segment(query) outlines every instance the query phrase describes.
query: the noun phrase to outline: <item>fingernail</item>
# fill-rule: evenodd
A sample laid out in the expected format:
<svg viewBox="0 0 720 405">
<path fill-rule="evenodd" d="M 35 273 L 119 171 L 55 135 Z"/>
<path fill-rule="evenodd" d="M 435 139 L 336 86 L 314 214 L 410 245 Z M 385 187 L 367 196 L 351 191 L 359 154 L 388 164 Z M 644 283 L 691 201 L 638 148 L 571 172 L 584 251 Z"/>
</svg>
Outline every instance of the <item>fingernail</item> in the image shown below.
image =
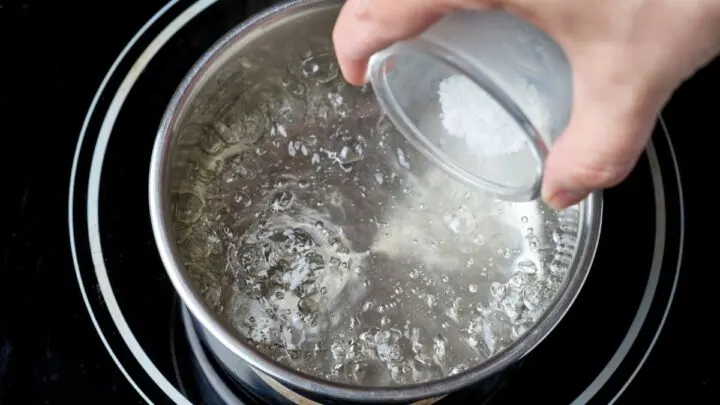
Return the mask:
<svg viewBox="0 0 720 405">
<path fill-rule="evenodd" d="M 552 194 L 546 197 L 544 194 L 543 198 L 547 204 L 554 209 L 563 209 L 568 207 L 579 202 L 589 194 L 589 192 L 585 190 L 571 190 L 561 189 Z"/>
</svg>

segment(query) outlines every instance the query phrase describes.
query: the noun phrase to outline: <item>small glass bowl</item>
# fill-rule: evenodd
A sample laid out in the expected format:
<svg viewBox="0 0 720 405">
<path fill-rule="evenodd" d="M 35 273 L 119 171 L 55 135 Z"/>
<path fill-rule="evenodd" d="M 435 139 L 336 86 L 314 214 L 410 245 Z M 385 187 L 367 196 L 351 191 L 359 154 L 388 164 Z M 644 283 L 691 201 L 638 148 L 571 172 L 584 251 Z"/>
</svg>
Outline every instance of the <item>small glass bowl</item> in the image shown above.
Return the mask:
<svg viewBox="0 0 720 405">
<path fill-rule="evenodd" d="M 570 65 L 560 46 L 536 27 L 502 12 L 456 12 L 447 15 L 432 27 L 413 39 L 396 43 L 372 56 L 368 68 L 369 80 L 384 111 L 410 143 L 450 175 L 472 186 L 480 188 L 508 201 L 529 201 L 539 197 L 545 159 L 553 142 L 567 126 L 572 105 L 572 86 Z"/>
</svg>

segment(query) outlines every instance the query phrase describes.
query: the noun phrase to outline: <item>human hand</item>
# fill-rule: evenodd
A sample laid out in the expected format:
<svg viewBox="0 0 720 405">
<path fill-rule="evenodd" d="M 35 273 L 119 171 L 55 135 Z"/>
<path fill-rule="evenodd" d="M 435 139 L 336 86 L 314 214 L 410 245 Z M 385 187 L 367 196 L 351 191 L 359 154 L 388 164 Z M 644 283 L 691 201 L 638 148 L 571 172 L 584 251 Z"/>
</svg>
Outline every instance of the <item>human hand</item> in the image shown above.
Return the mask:
<svg viewBox="0 0 720 405">
<path fill-rule="evenodd" d="M 363 85 L 368 60 L 371 55 L 397 41 L 415 36 L 438 20 L 447 12 L 457 10 L 501 9 L 533 23 L 556 40 L 568 55 L 573 71 L 573 112 L 567 128 L 554 144 L 546 162 L 542 190 L 543 199 L 555 208 L 563 208 L 581 201 L 590 191 L 611 187 L 625 179 L 635 165 L 649 139 L 658 112 L 679 85 L 714 57 L 720 49 L 720 0 L 392 0 L 348 0 L 343 7 L 334 29 L 333 38 L 340 67 L 347 81 L 355 85 Z"/>
</svg>

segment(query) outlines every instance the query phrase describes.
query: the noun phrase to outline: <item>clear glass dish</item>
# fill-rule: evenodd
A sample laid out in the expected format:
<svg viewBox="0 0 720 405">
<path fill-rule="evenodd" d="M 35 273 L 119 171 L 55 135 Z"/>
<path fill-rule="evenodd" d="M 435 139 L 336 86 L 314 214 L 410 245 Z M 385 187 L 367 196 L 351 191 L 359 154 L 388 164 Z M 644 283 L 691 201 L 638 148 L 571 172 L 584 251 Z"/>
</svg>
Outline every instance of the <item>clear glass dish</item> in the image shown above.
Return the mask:
<svg viewBox="0 0 720 405">
<path fill-rule="evenodd" d="M 448 15 L 420 35 L 408 41 L 401 41 L 372 56 L 368 69 L 368 75 L 379 102 L 388 116 L 414 146 L 449 174 L 470 185 L 491 192 L 499 198 L 510 201 L 530 201 L 539 196 L 545 158 L 553 142 L 566 126 L 569 119 L 572 100 L 571 69 L 564 52 L 548 35 L 532 25 L 501 12 L 457 12 Z"/>
</svg>

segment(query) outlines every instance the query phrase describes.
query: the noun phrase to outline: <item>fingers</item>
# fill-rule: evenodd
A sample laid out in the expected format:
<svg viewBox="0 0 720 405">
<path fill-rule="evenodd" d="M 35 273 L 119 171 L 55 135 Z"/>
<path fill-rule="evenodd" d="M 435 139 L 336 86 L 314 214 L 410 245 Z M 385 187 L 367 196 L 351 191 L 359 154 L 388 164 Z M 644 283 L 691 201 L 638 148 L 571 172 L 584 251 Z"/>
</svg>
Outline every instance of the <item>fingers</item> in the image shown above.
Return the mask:
<svg viewBox="0 0 720 405">
<path fill-rule="evenodd" d="M 410 38 L 420 33 L 439 19 L 446 12 L 459 7 L 461 1 L 453 0 L 348 0 L 342 8 L 334 29 L 333 38 L 336 53 L 341 70 L 346 79 L 350 83 L 358 86 L 364 84 L 366 65 L 371 55 L 399 40 Z M 472 0 L 468 0 L 464 3 L 472 3 Z"/>
<path fill-rule="evenodd" d="M 587 43 L 567 40 L 563 45 L 568 45 L 573 66 L 574 101 L 572 118 L 566 131 L 554 144 L 546 162 L 542 191 L 543 199 L 555 208 L 563 208 L 581 201 L 590 191 L 615 186 L 630 173 L 647 143 L 657 112 L 661 105 L 658 100 L 670 94 L 655 94 L 651 97 L 641 84 L 650 80 L 647 75 L 632 74 L 633 66 L 619 67 L 618 61 L 635 60 L 631 56 L 606 46 L 606 41 L 589 42 L 597 46 L 589 47 Z M 536 11 L 523 2 L 507 0 L 348 0 L 343 7 L 334 28 L 333 39 L 339 65 L 347 81 L 355 85 L 363 85 L 368 60 L 372 54 L 389 46 L 394 42 L 415 36 L 438 20 L 449 11 L 463 9 L 499 8 L 542 22 Z M 555 33 L 562 39 L 562 30 Z"/>
<path fill-rule="evenodd" d="M 627 87 L 615 89 L 599 88 L 588 80 L 577 79 L 575 85 L 575 98 L 572 117 L 567 129 L 554 144 L 546 162 L 542 190 L 542 198 L 555 209 L 562 209 L 579 202 L 592 191 L 615 186 L 627 177 L 634 167 L 648 140 L 655 122 L 657 110 L 660 106 L 655 98 L 651 99 Z M 592 80 L 596 83 L 606 83 L 607 81 Z"/>
</svg>

